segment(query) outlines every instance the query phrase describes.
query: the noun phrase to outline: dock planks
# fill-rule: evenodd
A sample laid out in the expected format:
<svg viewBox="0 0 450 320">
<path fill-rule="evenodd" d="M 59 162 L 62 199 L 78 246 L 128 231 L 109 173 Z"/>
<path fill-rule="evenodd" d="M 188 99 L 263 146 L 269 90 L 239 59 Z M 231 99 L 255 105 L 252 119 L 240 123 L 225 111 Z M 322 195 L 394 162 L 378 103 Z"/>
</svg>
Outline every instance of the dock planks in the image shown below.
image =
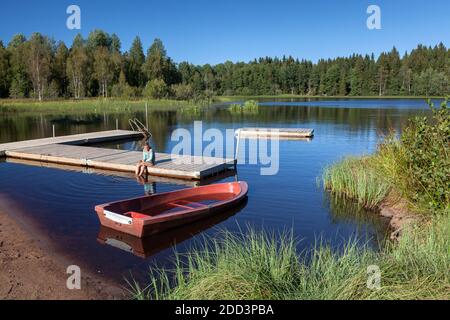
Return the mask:
<svg viewBox="0 0 450 320">
<path fill-rule="evenodd" d="M 129 131 L 113 130 L 93 133 L 42 139 L 0 144 L 0 150 L 6 157 L 20 159 L 65 165 L 83 166 L 84 167 L 125 172 L 134 172 L 136 163 L 142 159 L 142 153 L 138 151 L 132 151 L 85 146 L 82 144 L 142 137 L 140 133 Z M 156 161 L 155 166 L 148 167 L 148 175 L 190 180 L 201 180 L 234 169 L 235 159 L 227 159 L 193 156 L 182 156 L 182 162 L 175 161 L 180 158 L 166 153 L 156 153 Z"/>
<path fill-rule="evenodd" d="M 80 145 L 90 143 L 95 143 L 138 138 L 142 137 L 143 133 L 125 130 L 113 130 L 109 131 L 106 131 L 87 133 L 54 137 L 37 139 L 6 143 L 0 144 L 0 156 L 4 156 L 7 150 L 11 150 L 30 147 L 35 147 L 53 144 L 63 144 Z"/>
</svg>

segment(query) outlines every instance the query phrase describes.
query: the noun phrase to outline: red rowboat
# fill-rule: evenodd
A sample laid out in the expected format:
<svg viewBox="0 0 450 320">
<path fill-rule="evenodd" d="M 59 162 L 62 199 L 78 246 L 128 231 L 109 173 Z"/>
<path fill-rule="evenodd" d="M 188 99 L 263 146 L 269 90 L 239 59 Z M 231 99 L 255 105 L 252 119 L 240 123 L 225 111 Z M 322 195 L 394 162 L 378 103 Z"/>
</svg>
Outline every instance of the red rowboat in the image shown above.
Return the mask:
<svg viewBox="0 0 450 320">
<path fill-rule="evenodd" d="M 174 228 L 149 236 L 143 238 L 139 238 L 116 230 L 101 226 L 97 237 L 99 243 L 112 246 L 131 253 L 139 257 L 146 258 L 151 256 L 167 248 L 182 242 L 210 228 L 219 223 L 223 222 L 243 209 L 246 205 L 246 199 L 231 209 L 199 220 L 189 224 Z"/>
<path fill-rule="evenodd" d="M 162 193 L 125 200 L 95 206 L 95 209 L 102 225 L 113 229 L 139 237 L 143 237 L 198 220 L 229 209 L 235 206 L 242 201 L 246 197 L 248 190 L 248 186 L 245 181 L 217 184 Z"/>
</svg>

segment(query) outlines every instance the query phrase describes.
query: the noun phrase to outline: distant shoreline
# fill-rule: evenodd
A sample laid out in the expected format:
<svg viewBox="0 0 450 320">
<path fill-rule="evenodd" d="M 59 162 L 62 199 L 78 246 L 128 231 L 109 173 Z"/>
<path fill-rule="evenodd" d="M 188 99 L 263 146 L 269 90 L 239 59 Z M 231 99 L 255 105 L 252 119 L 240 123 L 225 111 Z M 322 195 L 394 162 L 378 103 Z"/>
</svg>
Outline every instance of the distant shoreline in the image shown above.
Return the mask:
<svg viewBox="0 0 450 320">
<path fill-rule="evenodd" d="M 297 99 L 320 99 L 324 100 L 335 99 L 355 99 L 353 100 L 359 99 L 363 100 L 368 99 L 377 99 L 375 100 L 391 99 L 395 100 L 400 99 L 417 99 L 421 100 L 434 99 L 444 99 L 446 96 L 377 96 L 379 95 L 373 96 L 320 96 L 296 95 L 283 94 L 281 95 L 266 95 L 244 96 L 218 96 L 215 98 L 221 101 L 226 101 L 234 99 L 265 99 L 269 98 L 280 99 L 290 99 L 288 98 Z"/>
<path fill-rule="evenodd" d="M 205 106 L 217 103 L 239 101 L 239 100 L 262 99 L 302 99 L 325 100 L 339 99 L 346 100 L 397 100 L 406 99 L 415 100 L 444 99 L 444 96 L 347 96 L 321 96 L 291 95 L 284 94 L 280 95 L 263 95 L 243 96 L 239 95 L 233 96 L 216 96 L 211 100 L 209 104 L 202 101 L 185 100 L 163 99 L 147 99 L 143 98 L 139 99 L 101 98 L 67 99 L 61 98 L 41 101 L 31 98 L 16 99 L 6 98 L 0 99 L 0 111 L 42 111 L 46 110 L 57 111 L 57 110 L 66 111 L 74 107 L 78 108 L 72 111 L 80 111 L 84 109 L 88 109 L 97 108 L 102 110 L 121 111 L 141 109 L 145 108 L 146 103 L 151 110 L 176 110 L 181 108 Z"/>
</svg>

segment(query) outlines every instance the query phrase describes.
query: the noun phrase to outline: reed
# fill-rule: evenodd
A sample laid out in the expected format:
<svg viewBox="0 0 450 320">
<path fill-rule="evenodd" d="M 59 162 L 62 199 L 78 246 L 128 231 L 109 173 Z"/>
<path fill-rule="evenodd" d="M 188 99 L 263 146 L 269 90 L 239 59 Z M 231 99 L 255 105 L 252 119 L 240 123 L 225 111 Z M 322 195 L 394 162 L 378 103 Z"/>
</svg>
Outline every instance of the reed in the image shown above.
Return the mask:
<svg viewBox="0 0 450 320">
<path fill-rule="evenodd" d="M 411 227 L 397 243 L 388 243 L 379 253 L 352 238 L 338 253 L 321 241 L 311 250 L 299 254 L 296 249 L 298 243 L 290 231 L 277 235 L 248 229 L 244 234 L 239 236 L 226 232 L 219 239 L 213 239 L 208 246 L 200 246 L 183 256 L 177 254 L 173 270 L 159 270 L 151 272 L 149 285 L 142 287 L 135 282 L 129 282 L 132 296 L 137 299 L 218 299 L 249 300 L 262 299 L 266 300 L 283 299 L 289 300 L 302 299 L 448 299 L 450 295 L 450 215 L 438 217 L 421 227 Z M 379 269 L 381 277 L 380 288 L 368 288 L 368 267 L 376 265 Z"/>
<path fill-rule="evenodd" d="M 246 103 L 240 104 L 233 104 L 229 107 L 229 111 L 232 113 L 254 114 L 258 114 L 259 110 L 259 105 L 257 101 L 253 100 L 248 100 L 244 102 Z"/>
<path fill-rule="evenodd" d="M 324 169 L 323 178 L 324 187 L 336 193 L 342 194 L 349 198 L 357 200 L 359 204 L 369 209 L 374 209 L 387 197 L 393 185 L 383 177 L 374 165 L 371 157 L 356 158 L 352 157 L 348 157 L 339 162 Z"/>
<path fill-rule="evenodd" d="M 0 100 L 0 112 L 55 112 L 66 113 L 89 112 L 114 112 L 141 111 L 145 110 L 146 103 L 150 109 L 154 111 L 161 110 L 177 110 L 185 108 L 192 108 L 204 105 L 200 102 L 175 100 L 165 99 L 139 99 L 133 100 L 127 99 L 105 98 L 90 98 L 92 99 L 74 100 L 67 100 L 63 99 L 40 102 L 28 99 L 17 100 L 11 99 L 6 99 Z"/>
</svg>

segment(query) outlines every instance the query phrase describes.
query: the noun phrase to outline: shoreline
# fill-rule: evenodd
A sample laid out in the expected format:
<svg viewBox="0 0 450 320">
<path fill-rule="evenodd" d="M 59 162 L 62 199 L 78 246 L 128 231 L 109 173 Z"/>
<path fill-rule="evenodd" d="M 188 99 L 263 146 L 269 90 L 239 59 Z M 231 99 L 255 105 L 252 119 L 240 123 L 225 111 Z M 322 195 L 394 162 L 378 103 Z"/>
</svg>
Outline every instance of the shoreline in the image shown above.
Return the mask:
<svg viewBox="0 0 450 320">
<path fill-rule="evenodd" d="M 66 268 L 74 262 L 68 262 L 68 258 L 52 249 L 50 243 L 41 232 L 26 220 L 17 205 L 6 197 L 0 194 L 0 284 L 0 299 L 25 300 L 31 299 L 46 300 L 66 300 L 70 299 L 79 300 L 99 300 L 126 299 L 126 293 L 124 289 L 94 273 L 87 271 L 81 266 L 81 289 L 68 290 L 66 284 L 67 279 L 70 275 L 66 273 Z M 7 213 L 12 207 L 16 218 Z"/>
<path fill-rule="evenodd" d="M 420 215 L 411 212 L 408 208 L 405 200 L 401 199 L 394 201 L 390 200 L 389 197 L 384 200 L 381 203 L 378 207 L 377 211 L 380 216 L 389 219 L 389 223 L 388 225 L 391 231 L 390 236 L 390 240 L 398 240 L 401 236 L 403 231 L 407 226 L 416 222 L 420 220 Z"/>
</svg>

